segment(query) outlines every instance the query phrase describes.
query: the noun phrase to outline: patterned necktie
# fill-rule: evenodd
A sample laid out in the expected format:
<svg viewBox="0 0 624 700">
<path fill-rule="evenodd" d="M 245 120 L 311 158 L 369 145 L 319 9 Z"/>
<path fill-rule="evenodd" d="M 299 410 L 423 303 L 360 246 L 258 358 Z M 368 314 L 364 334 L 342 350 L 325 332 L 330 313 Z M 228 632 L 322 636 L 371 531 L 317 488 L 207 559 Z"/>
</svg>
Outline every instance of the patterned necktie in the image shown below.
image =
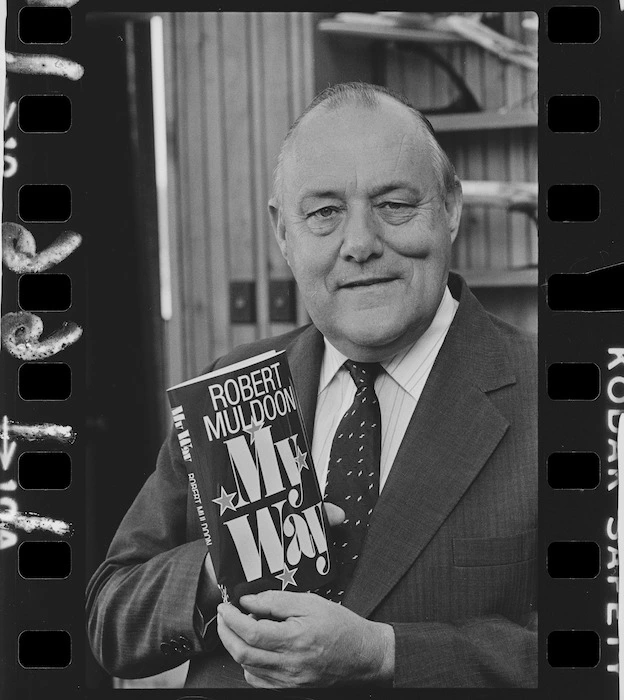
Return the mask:
<svg viewBox="0 0 624 700">
<path fill-rule="evenodd" d="M 380 363 L 359 363 L 348 360 L 344 363 L 356 386 L 356 393 L 352 404 L 342 418 L 336 430 L 330 455 L 325 492 L 325 500 L 341 507 L 346 513 L 345 523 L 332 528 L 333 541 L 332 560 L 337 570 L 337 576 L 329 586 L 317 592 L 335 602 L 340 602 L 353 576 L 368 528 L 371 515 L 379 495 L 379 471 L 381 447 L 381 419 L 379 403 L 374 389 L 375 378 L 382 369 Z"/>
</svg>

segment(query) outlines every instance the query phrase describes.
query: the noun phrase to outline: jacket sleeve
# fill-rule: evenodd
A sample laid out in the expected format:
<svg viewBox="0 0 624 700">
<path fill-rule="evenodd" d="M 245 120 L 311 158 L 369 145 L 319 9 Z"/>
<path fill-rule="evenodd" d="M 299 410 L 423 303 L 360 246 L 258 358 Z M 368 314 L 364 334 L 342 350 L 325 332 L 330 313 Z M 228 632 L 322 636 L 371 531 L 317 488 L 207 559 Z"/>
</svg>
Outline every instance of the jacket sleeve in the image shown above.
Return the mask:
<svg viewBox="0 0 624 700">
<path fill-rule="evenodd" d="M 103 667 L 113 675 L 124 678 L 137 678 L 156 674 L 174 667 L 217 644 L 215 625 L 201 638 L 197 621 L 196 598 L 207 550 L 204 539 L 187 542 L 186 523 L 188 483 L 186 469 L 181 459 L 176 435 L 173 428 L 158 457 L 156 470 L 148 479 L 121 523 L 109 549 L 106 560 L 96 571 L 87 587 L 87 623 L 89 640 L 95 656 Z M 210 598 L 215 607 L 221 598 L 213 581 Z"/>
<path fill-rule="evenodd" d="M 501 616 L 468 619 L 454 623 L 423 622 L 415 623 L 391 623 L 395 633 L 395 666 L 394 687 L 524 687 L 529 688 L 537 686 L 537 612 L 532 612 L 523 625 L 513 622 Z"/>
</svg>

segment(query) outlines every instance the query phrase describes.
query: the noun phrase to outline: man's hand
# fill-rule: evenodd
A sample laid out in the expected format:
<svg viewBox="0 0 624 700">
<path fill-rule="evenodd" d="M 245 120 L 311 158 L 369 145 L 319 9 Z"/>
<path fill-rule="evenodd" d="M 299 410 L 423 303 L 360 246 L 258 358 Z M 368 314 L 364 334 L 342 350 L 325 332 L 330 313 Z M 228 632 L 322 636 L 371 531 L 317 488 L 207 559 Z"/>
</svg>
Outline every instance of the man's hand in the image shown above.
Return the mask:
<svg viewBox="0 0 624 700">
<path fill-rule="evenodd" d="M 311 593 L 298 593 L 278 591 L 267 591 L 257 594 L 240 597 L 240 605 L 252 614 L 248 616 L 230 604 L 220 604 L 217 609 L 218 633 L 225 647 L 236 661 L 243 666 L 246 681 L 252 686 L 263 688 L 286 687 L 321 687 L 352 683 L 389 683 L 394 675 L 394 632 L 391 626 L 366 620 L 344 607 Z"/>
</svg>

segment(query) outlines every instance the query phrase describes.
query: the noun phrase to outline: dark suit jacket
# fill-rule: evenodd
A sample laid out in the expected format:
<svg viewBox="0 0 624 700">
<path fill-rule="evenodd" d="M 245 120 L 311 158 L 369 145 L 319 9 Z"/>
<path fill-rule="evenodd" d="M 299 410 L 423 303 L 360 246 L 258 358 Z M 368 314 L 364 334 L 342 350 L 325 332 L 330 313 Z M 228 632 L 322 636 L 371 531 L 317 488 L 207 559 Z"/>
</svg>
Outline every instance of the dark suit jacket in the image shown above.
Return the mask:
<svg viewBox="0 0 624 700">
<path fill-rule="evenodd" d="M 395 686 L 440 687 L 529 687 L 537 685 L 537 617 L 535 608 L 537 487 L 536 380 L 535 343 L 517 330 L 485 312 L 460 278 L 451 276 L 451 290 L 461 303 L 436 361 L 376 507 L 357 572 L 342 604 L 362 616 L 393 625 L 396 639 Z M 152 675 L 191 659 L 187 687 L 246 687 L 241 670 L 219 643 L 206 654 L 193 627 L 193 610 L 205 549 L 174 432 L 160 452 L 157 465 L 120 526 L 105 561 L 94 574 L 88 589 L 88 632 L 95 655 L 110 673 L 124 678 Z M 213 366 L 222 366 L 270 349 L 286 350 L 308 429 L 312 435 L 318 380 L 323 349 L 322 336 L 312 325 L 285 335 L 236 349 Z M 188 643 L 170 645 L 182 635 Z"/>
</svg>

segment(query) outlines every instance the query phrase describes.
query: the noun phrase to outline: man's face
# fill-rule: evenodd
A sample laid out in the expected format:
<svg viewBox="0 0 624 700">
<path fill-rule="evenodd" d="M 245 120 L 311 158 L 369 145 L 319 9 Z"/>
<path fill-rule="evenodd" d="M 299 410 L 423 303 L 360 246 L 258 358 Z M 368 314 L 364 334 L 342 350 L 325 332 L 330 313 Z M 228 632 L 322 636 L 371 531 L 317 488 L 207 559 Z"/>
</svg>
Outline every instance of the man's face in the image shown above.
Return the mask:
<svg viewBox="0 0 624 700">
<path fill-rule="evenodd" d="M 304 118 L 284 158 L 282 177 L 282 206 L 270 206 L 279 245 L 294 274 L 307 309 L 315 325 L 342 353 L 358 361 L 384 360 L 417 339 L 431 323 L 444 292 L 448 274 L 451 246 L 457 232 L 461 207 L 461 192 L 444 195 L 432 161 L 432 148 L 425 133 L 409 110 L 390 98 L 382 97 L 376 109 L 347 105 L 331 111 L 319 107 Z"/>
</svg>

